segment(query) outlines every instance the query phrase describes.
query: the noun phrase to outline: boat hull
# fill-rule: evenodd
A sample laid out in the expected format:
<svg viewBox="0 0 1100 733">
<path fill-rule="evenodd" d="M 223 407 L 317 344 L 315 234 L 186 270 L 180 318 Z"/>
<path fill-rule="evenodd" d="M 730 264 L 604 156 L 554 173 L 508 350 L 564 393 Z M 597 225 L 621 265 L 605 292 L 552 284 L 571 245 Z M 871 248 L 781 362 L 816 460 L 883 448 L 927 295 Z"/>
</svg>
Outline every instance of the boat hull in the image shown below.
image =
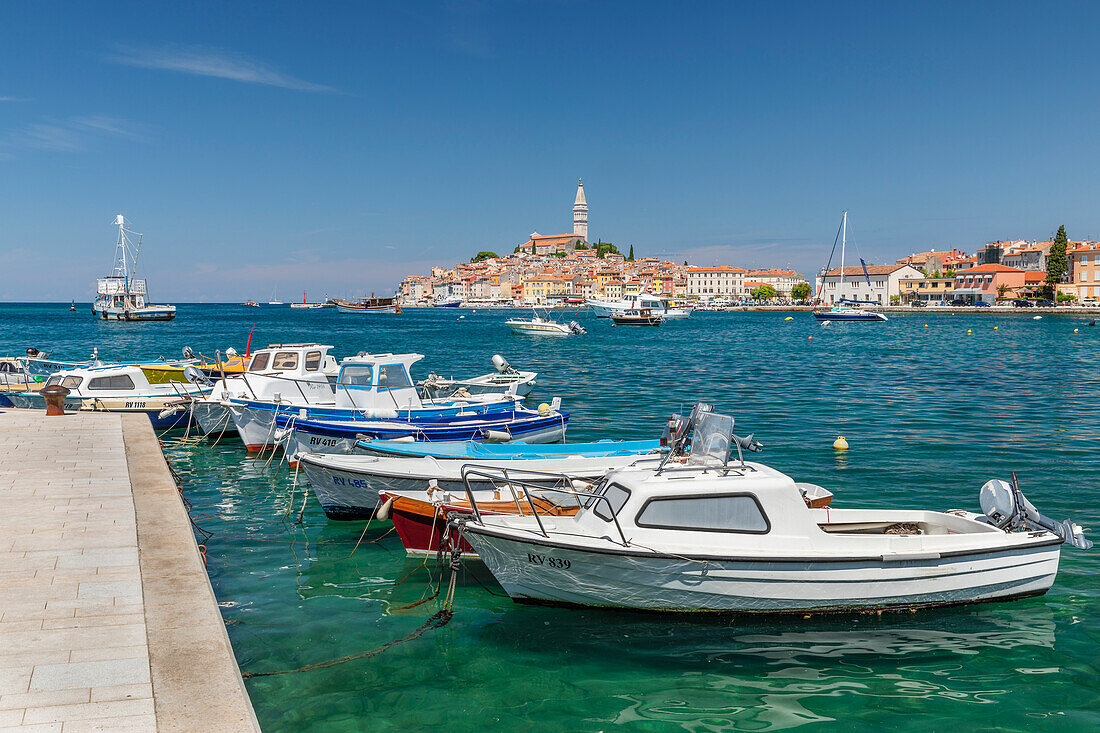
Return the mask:
<svg viewBox="0 0 1100 733">
<path fill-rule="evenodd" d="M 466 535 L 482 561 L 514 600 L 575 605 L 686 612 L 785 613 L 845 612 L 962 604 L 1044 594 L 1051 587 L 1058 569 L 1060 543 L 990 550 L 953 557 L 890 563 L 878 560 L 738 559 L 709 558 L 696 560 L 644 552 L 590 551 L 557 544 L 488 533 L 478 526 L 469 526 Z"/>
<path fill-rule="evenodd" d="M 506 325 L 515 333 L 524 335 L 545 336 L 569 336 L 571 333 L 567 326 L 561 326 L 558 324 L 533 324 L 524 322 L 518 323 L 506 322 Z"/>
<path fill-rule="evenodd" d="M 237 430 L 229 411 L 222 403 L 210 400 L 192 401 L 191 406 L 192 416 L 199 429 L 206 435 L 236 434 Z"/>
<path fill-rule="evenodd" d="M 823 321 L 887 321 L 886 317 L 878 313 L 858 313 L 848 314 L 844 313 L 814 312 L 815 319 Z"/>
<path fill-rule="evenodd" d="M 174 319 L 176 315 L 176 310 L 174 306 L 162 306 L 164 307 L 130 309 L 104 308 L 93 309 L 93 313 L 102 320 L 127 321 L 166 321 Z"/>
</svg>

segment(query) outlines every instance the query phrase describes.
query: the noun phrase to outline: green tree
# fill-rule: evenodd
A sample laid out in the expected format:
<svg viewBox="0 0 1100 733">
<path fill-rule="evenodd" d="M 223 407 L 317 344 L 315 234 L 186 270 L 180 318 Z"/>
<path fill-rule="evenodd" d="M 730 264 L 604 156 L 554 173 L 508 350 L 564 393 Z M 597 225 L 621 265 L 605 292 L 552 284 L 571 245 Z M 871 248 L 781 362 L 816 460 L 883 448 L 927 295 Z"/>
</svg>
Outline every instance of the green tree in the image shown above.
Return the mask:
<svg viewBox="0 0 1100 733">
<path fill-rule="evenodd" d="M 576 251 L 577 250 L 585 250 L 589 249 L 588 245 L 582 242 L 578 241 L 575 246 Z"/>
<path fill-rule="evenodd" d="M 494 252 L 490 251 L 479 251 L 471 260 L 471 262 L 474 263 L 480 262 L 487 259 L 495 259 L 500 256 Z"/>
<path fill-rule="evenodd" d="M 629 248 L 629 253 L 626 259 L 629 261 L 633 262 L 635 258 L 634 255 L 634 249 L 632 243 Z"/>
<path fill-rule="evenodd" d="M 750 295 L 756 300 L 768 300 L 776 296 L 776 292 L 773 286 L 764 284 L 766 285 L 761 285 L 751 290 Z"/>
<path fill-rule="evenodd" d="M 955 277 L 955 273 L 952 269 L 948 269 L 943 272 L 943 277 L 946 278 L 953 278 Z"/>
<path fill-rule="evenodd" d="M 1006 299 L 1006 295 L 1008 290 L 1008 286 L 1002 283 L 998 286 L 997 290 L 998 296 L 997 300 L 1002 300 Z"/>
<path fill-rule="evenodd" d="M 1070 302 L 1076 299 L 1075 295 L 1071 293 L 1058 292 L 1056 297 L 1056 301 L 1060 303 Z"/>
<path fill-rule="evenodd" d="M 536 244 L 532 241 L 531 248 L 531 252 L 532 256 L 537 254 L 537 249 Z"/>
<path fill-rule="evenodd" d="M 801 282 L 794 285 L 791 290 L 791 297 L 795 300 L 804 300 L 808 299 L 812 291 L 808 282 Z"/>
<path fill-rule="evenodd" d="M 601 259 L 605 257 L 606 254 L 610 253 L 621 254 L 613 243 L 600 241 L 595 244 L 597 257 Z"/>
<path fill-rule="evenodd" d="M 1068 239 L 1063 225 L 1061 225 L 1055 236 L 1047 258 L 1046 292 L 1048 298 L 1052 296 L 1056 284 L 1062 282 L 1069 269 L 1067 253 L 1068 245 Z"/>
</svg>

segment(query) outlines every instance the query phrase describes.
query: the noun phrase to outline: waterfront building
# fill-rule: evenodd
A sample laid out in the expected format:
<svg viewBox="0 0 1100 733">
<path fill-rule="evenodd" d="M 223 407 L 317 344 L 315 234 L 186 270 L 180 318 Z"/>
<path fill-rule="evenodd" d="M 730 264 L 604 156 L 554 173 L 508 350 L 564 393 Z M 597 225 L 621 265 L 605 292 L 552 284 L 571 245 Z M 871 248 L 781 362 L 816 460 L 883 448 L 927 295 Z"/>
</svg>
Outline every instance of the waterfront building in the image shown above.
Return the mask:
<svg viewBox="0 0 1100 733">
<path fill-rule="evenodd" d="M 1075 296 L 1079 302 L 1086 301 L 1100 301 L 1100 242 L 1076 242 L 1068 249 L 1067 254 L 1070 266 L 1071 282 L 1066 285 L 1059 285 L 1058 290 Z"/>
<path fill-rule="evenodd" d="M 1026 283 L 1025 271 L 1001 264 L 987 263 L 956 274 L 954 281 L 953 297 L 972 303 L 979 301 L 994 304 L 999 297 L 1010 299 L 1020 295 Z"/>
<path fill-rule="evenodd" d="M 750 291 L 755 287 L 762 285 L 768 285 L 775 289 L 777 296 L 783 298 L 789 298 L 793 285 L 809 282 L 802 274 L 790 269 L 783 269 L 773 268 L 771 269 L 752 269 L 746 271 L 745 278 L 751 278 L 753 282 L 759 285 L 754 285 L 748 282 L 745 283 L 745 288 Z"/>
<path fill-rule="evenodd" d="M 908 264 L 931 276 L 938 272 L 942 273 L 946 270 L 951 269 L 948 265 L 949 262 L 968 257 L 964 253 L 956 249 L 948 251 L 930 251 L 911 254 L 904 258 L 896 260 L 896 264 Z"/>
<path fill-rule="evenodd" d="M 726 266 L 717 266 L 713 267 L 686 267 L 686 277 L 687 281 L 686 292 L 686 297 L 707 300 L 723 298 L 730 299 L 744 298 L 747 294 L 745 287 L 745 280 L 746 270 L 738 267 Z"/>
<path fill-rule="evenodd" d="M 839 267 L 819 274 L 814 292 L 825 303 L 833 304 L 843 300 L 869 302 L 886 305 L 890 303 L 892 297 L 900 297 L 900 280 L 904 278 L 924 278 L 924 273 L 909 264 L 894 264 L 892 265 L 868 265 L 865 273 L 864 266 L 846 266 L 842 277 Z"/>
<path fill-rule="evenodd" d="M 955 277 L 930 277 L 910 278 L 904 277 L 899 279 L 899 288 L 900 302 L 904 304 L 919 301 L 926 303 L 948 303 L 953 297 Z"/>
</svg>

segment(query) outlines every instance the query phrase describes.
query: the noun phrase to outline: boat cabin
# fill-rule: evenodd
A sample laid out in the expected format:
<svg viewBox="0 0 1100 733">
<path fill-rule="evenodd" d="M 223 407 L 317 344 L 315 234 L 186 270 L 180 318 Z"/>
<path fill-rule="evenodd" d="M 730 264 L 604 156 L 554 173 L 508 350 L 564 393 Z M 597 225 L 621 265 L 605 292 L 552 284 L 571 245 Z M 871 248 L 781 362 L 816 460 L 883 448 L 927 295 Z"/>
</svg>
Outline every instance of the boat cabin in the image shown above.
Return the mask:
<svg viewBox="0 0 1100 733">
<path fill-rule="evenodd" d="M 69 398 L 118 398 L 187 395 L 193 395 L 207 390 L 200 386 L 187 381 L 151 382 L 143 369 L 139 366 L 127 365 L 115 365 L 81 368 L 57 372 L 48 378 L 45 386 L 58 384 L 70 390 Z"/>
<path fill-rule="evenodd" d="M 254 352 L 245 372 L 220 379 L 215 383 L 214 393 L 223 400 L 229 398 L 312 404 L 331 404 L 334 397 L 327 374 L 337 371 L 336 359 L 328 353 L 334 347 L 315 343 L 299 343 L 295 344 L 271 344 L 267 347 Z"/>
<path fill-rule="evenodd" d="M 400 354 L 387 353 L 375 354 L 362 354 L 344 359 L 341 363 L 336 386 L 336 406 L 358 410 L 377 409 L 391 410 L 423 407 L 422 402 L 410 374 L 411 365 L 423 359 L 423 355 L 414 353 Z"/>
</svg>

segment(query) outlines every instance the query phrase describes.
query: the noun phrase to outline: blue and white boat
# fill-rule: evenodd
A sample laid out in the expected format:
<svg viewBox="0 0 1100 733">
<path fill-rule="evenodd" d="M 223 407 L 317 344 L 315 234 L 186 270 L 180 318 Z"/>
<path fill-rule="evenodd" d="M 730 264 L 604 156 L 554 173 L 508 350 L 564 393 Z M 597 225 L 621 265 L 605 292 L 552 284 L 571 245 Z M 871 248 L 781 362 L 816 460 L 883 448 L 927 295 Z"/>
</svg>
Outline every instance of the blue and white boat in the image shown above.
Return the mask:
<svg viewBox="0 0 1100 733">
<path fill-rule="evenodd" d="M 839 304 L 826 311 L 814 311 L 815 318 L 820 321 L 887 321 L 888 319 L 884 314 L 877 312 L 855 307 L 845 304 Z"/>
<path fill-rule="evenodd" d="M 437 299 L 433 302 L 433 307 L 444 308 L 456 308 L 460 306 L 462 301 L 460 297 L 454 296 L 450 296 L 448 297 L 444 297 Z"/>
<path fill-rule="evenodd" d="M 845 259 L 847 220 L 847 212 L 843 211 L 841 234 L 841 253 L 839 273 L 839 285 L 838 298 L 834 306 L 828 310 L 814 311 L 814 317 L 820 322 L 841 321 L 888 321 L 887 317 L 882 313 L 858 307 L 859 303 L 846 299 L 844 289 L 846 282 Z M 828 272 L 828 263 L 822 274 L 821 284 L 824 286 Z M 863 271 L 870 287 L 870 278 L 864 265 Z M 833 252 L 835 252 L 836 243 L 834 239 Z M 831 265 L 832 252 L 829 257 Z M 818 297 L 822 294 L 819 288 Z"/>
<path fill-rule="evenodd" d="M 517 442 L 502 444 L 465 441 L 449 442 L 417 442 L 406 440 L 360 440 L 355 446 L 356 454 L 386 457 L 407 457 L 414 458 L 429 457 L 441 459 L 498 460 L 518 460 L 581 457 L 605 457 L 643 455 L 663 451 L 659 440 L 641 440 L 627 441 L 605 440 L 584 443 L 536 444 Z"/>
<path fill-rule="evenodd" d="M 261 380 L 272 380 L 281 386 L 271 397 L 259 399 L 233 398 L 222 401 L 249 452 L 257 452 L 276 444 L 276 416 L 286 413 L 298 418 L 340 422 L 379 421 L 417 422 L 424 419 L 476 415 L 514 410 L 523 399 L 514 395 L 490 394 L 443 400 L 422 399 L 411 379 L 409 367 L 424 357 L 419 354 L 362 354 L 342 360 L 334 388 L 319 382 L 309 383 L 309 392 L 297 389 L 294 380 L 282 380 L 274 375 L 257 376 Z M 407 432 L 385 437 L 400 437 Z"/>
<path fill-rule="evenodd" d="M 286 457 L 293 466 L 300 456 L 308 454 L 351 454 L 357 443 L 367 438 L 393 441 L 404 438 L 419 441 L 460 441 L 491 440 L 497 442 L 516 440 L 532 443 L 553 443 L 564 441 L 569 413 L 554 409 L 533 410 L 517 406 L 510 410 L 388 420 L 362 418 L 355 420 L 329 420 L 298 416 L 292 413 L 276 414 L 276 438 L 286 441 Z"/>
</svg>

